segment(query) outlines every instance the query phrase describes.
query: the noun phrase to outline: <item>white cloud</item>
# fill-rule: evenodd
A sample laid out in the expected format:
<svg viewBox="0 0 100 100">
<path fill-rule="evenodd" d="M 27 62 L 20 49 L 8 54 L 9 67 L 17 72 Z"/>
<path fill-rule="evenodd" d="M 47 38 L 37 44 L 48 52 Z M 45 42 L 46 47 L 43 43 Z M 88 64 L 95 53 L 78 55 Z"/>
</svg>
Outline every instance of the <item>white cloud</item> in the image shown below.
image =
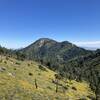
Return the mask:
<svg viewBox="0 0 100 100">
<path fill-rule="evenodd" d="M 100 41 L 84 41 L 80 42 L 74 42 L 74 44 L 76 44 L 78 46 L 87 47 L 100 48 Z"/>
</svg>

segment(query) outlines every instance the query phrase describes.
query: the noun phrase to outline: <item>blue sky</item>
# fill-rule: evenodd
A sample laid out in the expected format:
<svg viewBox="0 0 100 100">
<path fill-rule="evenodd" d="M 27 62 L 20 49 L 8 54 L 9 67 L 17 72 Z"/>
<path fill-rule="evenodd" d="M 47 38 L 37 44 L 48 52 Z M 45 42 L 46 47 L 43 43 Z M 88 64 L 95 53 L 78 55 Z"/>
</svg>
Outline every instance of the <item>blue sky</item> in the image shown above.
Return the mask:
<svg viewBox="0 0 100 100">
<path fill-rule="evenodd" d="M 100 48 L 100 0 L 0 0 L 0 44 L 3 46 L 10 48 L 17 48 L 24 47 L 28 45 L 38 39 L 46 37 L 46 38 L 50 38 L 54 39 L 58 41 L 66 41 L 66 40 L 76 44 L 80 46 L 91 47 L 96 47 Z"/>
</svg>

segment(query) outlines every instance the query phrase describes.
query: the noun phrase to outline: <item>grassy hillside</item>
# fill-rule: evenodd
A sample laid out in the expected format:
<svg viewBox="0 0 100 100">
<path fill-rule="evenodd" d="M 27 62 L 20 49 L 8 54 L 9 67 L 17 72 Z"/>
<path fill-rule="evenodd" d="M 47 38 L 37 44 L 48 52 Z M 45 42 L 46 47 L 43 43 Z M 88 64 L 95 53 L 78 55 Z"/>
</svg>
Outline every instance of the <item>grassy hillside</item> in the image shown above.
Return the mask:
<svg viewBox="0 0 100 100">
<path fill-rule="evenodd" d="M 95 96 L 94 94 L 89 87 L 89 85 L 88 83 L 84 81 L 85 82 L 78 82 L 74 80 L 61 79 L 55 79 L 55 75 L 56 73 L 50 70 L 43 66 L 38 63 L 31 61 L 19 61 L 12 58 L 10 58 L 2 56 L 0 59 L 0 100 L 91 100 L 91 98 L 95 98 Z M 57 80 L 57 83 L 55 83 L 56 81 Z M 37 89 L 36 87 L 37 84 Z M 56 90 L 57 88 L 57 92 Z"/>
</svg>

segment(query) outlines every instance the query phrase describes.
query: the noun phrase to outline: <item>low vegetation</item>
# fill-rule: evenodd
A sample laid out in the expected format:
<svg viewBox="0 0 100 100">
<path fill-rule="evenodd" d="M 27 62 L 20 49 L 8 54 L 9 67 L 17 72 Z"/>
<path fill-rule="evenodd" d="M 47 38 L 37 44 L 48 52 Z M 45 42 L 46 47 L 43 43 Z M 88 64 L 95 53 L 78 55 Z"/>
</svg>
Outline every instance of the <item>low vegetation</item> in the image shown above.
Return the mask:
<svg viewBox="0 0 100 100">
<path fill-rule="evenodd" d="M 44 66 L 35 62 L 31 61 L 26 61 L 28 60 L 23 61 L 19 61 L 13 58 L 9 57 L 7 60 L 5 56 L 2 56 L 2 61 L 6 61 L 7 63 L 6 65 L 4 62 L 0 62 L 0 100 L 79 100 L 83 99 L 84 96 L 85 100 L 91 100 L 91 98 L 95 98 L 95 94 L 94 93 L 89 86 L 89 84 L 88 83 L 84 81 L 82 82 L 78 82 L 74 80 L 71 80 L 65 79 L 60 76 L 56 73 L 50 70 Z M 18 62 L 21 64 L 16 65 L 16 62 Z M 42 67 L 38 67 L 41 65 Z M 27 65 L 30 64 L 30 66 Z M 46 71 L 43 70 L 45 69 Z M 40 69 L 42 68 L 42 70 Z M 56 82 L 53 82 L 54 81 Z"/>
</svg>

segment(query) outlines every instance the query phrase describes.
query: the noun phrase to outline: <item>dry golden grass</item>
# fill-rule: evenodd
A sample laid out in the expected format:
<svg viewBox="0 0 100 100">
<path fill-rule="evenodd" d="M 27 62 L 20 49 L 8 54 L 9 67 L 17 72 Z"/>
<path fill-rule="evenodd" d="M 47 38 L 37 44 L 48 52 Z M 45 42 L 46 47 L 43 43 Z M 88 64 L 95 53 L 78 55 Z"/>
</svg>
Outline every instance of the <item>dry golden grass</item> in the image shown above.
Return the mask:
<svg viewBox="0 0 100 100">
<path fill-rule="evenodd" d="M 56 93 L 55 89 L 55 85 L 56 84 L 52 83 L 52 79 L 55 79 L 55 75 L 56 73 L 50 70 L 45 67 L 46 69 L 46 71 L 39 69 L 39 64 L 35 62 L 31 61 L 19 61 L 15 59 L 11 58 L 8 59 L 10 60 L 6 60 L 6 57 L 2 57 L 3 62 L 0 62 L 0 68 L 5 67 L 3 68 L 7 69 L 2 72 L 0 72 L 0 100 L 76 100 L 85 98 L 87 100 L 92 100 L 88 98 L 88 96 L 93 97 L 95 97 L 94 93 L 93 93 L 89 87 L 88 83 L 84 82 L 76 82 L 75 80 L 71 80 L 71 83 L 68 79 L 65 83 L 63 80 L 58 81 L 62 84 L 62 85 L 67 87 L 68 89 L 67 88 L 64 92 L 61 86 L 58 86 L 58 93 Z M 35 83 L 35 78 L 37 81 L 38 88 L 36 90 Z M 4 63 L 5 60 L 8 63 Z M 72 88 L 74 87 L 75 89 Z M 30 73 L 32 74 L 29 74 Z"/>
</svg>

